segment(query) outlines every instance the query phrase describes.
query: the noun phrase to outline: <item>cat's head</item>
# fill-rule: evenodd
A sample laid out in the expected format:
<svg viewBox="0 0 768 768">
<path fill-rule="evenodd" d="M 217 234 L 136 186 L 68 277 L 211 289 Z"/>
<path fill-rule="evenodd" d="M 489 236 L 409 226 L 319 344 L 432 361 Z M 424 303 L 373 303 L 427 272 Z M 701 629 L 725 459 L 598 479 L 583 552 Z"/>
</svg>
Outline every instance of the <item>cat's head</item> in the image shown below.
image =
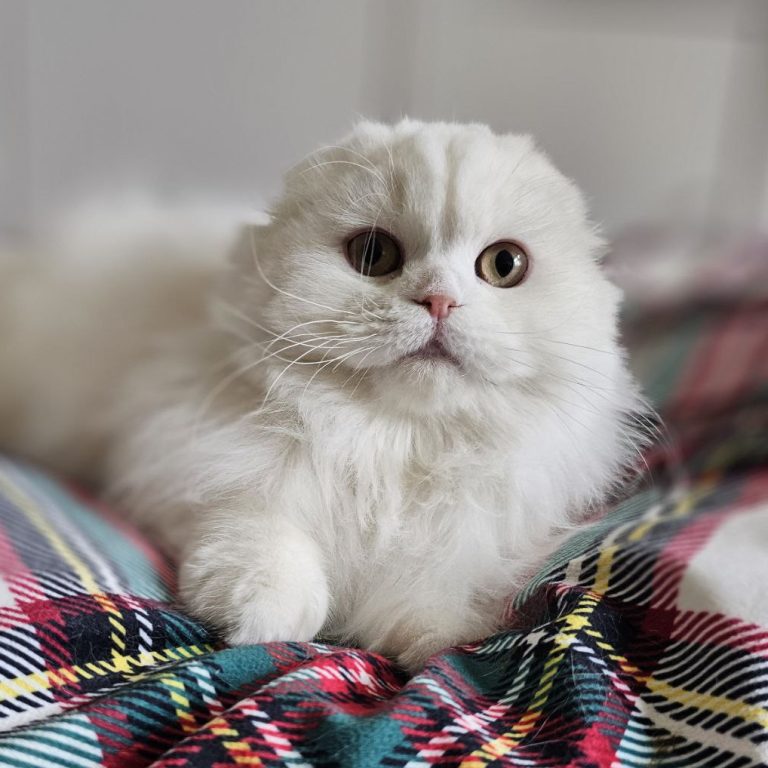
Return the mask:
<svg viewBox="0 0 768 768">
<path fill-rule="evenodd" d="M 362 122 L 341 144 L 318 151 L 286 175 L 286 190 L 271 212 L 271 223 L 248 233 L 239 254 L 241 287 L 237 310 L 251 320 L 241 328 L 260 343 L 261 369 L 270 370 L 269 380 L 335 382 L 340 387 L 359 388 L 404 409 L 459 407 L 490 392 L 531 392 L 550 384 L 575 388 L 601 384 L 621 363 L 616 341 L 617 290 L 602 276 L 598 261 L 603 243 L 588 219 L 582 195 L 525 136 L 493 134 L 486 126 L 405 121 L 393 126 Z"/>
</svg>

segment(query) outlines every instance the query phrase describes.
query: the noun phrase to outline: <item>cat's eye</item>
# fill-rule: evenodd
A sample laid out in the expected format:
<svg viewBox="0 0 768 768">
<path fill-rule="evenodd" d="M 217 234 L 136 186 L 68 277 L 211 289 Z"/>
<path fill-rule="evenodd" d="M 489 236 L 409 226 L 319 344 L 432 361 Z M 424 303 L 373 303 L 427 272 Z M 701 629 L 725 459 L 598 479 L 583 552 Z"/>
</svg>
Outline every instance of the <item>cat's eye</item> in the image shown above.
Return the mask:
<svg viewBox="0 0 768 768">
<path fill-rule="evenodd" d="M 520 246 L 513 242 L 497 242 L 485 248 L 477 259 L 475 265 L 475 271 L 477 276 L 495 287 L 508 288 L 519 284 L 524 278 L 528 269 L 529 260 L 525 251 Z"/>
<path fill-rule="evenodd" d="M 394 238 L 382 230 L 372 229 L 353 236 L 346 242 L 346 255 L 353 268 L 364 276 L 375 277 L 387 275 L 397 270 L 402 266 L 403 258 L 400 246 Z"/>
</svg>

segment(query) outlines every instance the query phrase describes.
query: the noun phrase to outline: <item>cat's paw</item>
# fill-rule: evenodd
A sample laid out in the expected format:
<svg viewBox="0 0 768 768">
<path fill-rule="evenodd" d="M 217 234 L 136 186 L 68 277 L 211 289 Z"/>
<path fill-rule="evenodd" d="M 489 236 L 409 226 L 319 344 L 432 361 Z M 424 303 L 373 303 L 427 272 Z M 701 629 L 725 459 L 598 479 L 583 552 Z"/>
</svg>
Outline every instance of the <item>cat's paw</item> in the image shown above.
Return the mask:
<svg viewBox="0 0 768 768">
<path fill-rule="evenodd" d="M 318 633 L 325 622 L 329 606 L 329 595 L 317 548 L 311 540 L 299 534 L 276 543 L 268 551 L 256 550 L 245 541 L 226 541 L 216 538 L 197 546 L 182 564 L 180 571 L 180 589 L 183 601 L 195 615 L 219 629 L 228 643 L 238 645 L 275 641 L 309 641 Z"/>
<path fill-rule="evenodd" d="M 225 638 L 231 646 L 274 641 L 308 641 L 317 635 L 325 622 L 328 611 L 328 594 L 326 586 L 305 570 L 302 578 L 297 573 L 277 574 L 268 584 L 246 577 L 238 580 L 232 587 L 231 607 L 234 619 L 226 623 Z"/>
</svg>

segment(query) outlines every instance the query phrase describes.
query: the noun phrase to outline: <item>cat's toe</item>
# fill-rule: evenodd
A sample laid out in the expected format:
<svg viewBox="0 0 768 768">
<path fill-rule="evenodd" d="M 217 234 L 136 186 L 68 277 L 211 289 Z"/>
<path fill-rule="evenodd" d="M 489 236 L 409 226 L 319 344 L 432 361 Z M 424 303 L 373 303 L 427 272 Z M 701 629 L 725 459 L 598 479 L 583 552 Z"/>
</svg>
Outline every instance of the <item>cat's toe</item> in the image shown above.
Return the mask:
<svg viewBox="0 0 768 768">
<path fill-rule="evenodd" d="M 301 590 L 285 591 L 266 586 L 255 588 L 244 585 L 232 595 L 233 619 L 229 621 L 225 633 L 225 639 L 231 646 L 276 641 L 308 641 L 318 634 L 326 619 L 328 608 L 328 598 L 326 590 L 311 587 Z"/>
</svg>

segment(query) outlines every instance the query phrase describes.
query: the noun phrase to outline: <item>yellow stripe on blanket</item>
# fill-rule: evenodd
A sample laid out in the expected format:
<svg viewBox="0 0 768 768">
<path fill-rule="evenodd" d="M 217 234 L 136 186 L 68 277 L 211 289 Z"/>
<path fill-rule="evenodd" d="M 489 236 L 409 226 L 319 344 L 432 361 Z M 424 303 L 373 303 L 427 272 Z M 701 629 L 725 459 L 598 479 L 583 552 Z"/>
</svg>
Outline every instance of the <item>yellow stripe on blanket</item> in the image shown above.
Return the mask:
<svg viewBox="0 0 768 768">
<path fill-rule="evenodd" d="M 126 669 L 141 668 L 140 672 L 135 672 L 130 678 L 135 681 L 143 679 L 155 671 L 153 667 L 158 664 L 166 664 L 170 658 L 178 660 L 176 653 L 182 651 L 181 647 L 162 651 L 145 651 L 137 656 L 123 656 L 98 662 L 89 662 L 87 666 L 91 673 L 86 673 L 82 666 L 62 667 L 56 670 L 49 670 L 45 672 L 37 672 L 0 682 L 0 693 L 10 701 L 26 694 L 49 689 L 64 684 L 63 677 L 74 683 L 84 678 L 89 680 L 93 678 L 118 673 L 123 673 Z M 183 647 L 185 654 L 191 653 L 198 657 L 213 651 L 213 647 L 209 645 Z"/>
</svg>

